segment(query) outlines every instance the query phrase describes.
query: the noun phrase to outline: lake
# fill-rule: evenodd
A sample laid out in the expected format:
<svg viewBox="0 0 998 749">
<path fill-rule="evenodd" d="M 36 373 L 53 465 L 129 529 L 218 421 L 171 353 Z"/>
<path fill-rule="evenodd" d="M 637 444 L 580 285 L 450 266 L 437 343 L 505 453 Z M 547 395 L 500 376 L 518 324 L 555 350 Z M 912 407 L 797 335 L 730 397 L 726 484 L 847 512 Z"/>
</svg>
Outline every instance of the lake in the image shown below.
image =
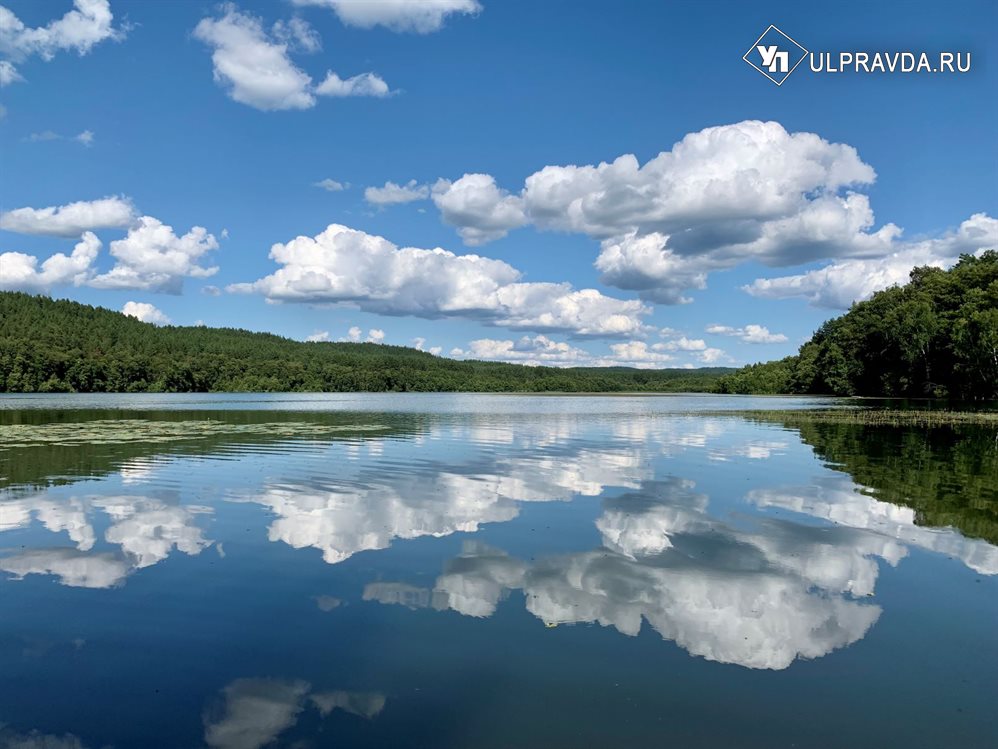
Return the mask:
<svg viewBox="0 0 998 749">
<path fill-rule="evenodd" d="M 0 396 L 0 746 L 58 749 L 149 747 L 906 747 L 998 747 L 998 448 L 993 427 L 915 429 L 744 415 L 737 411 L 842 406 L 834 399 L 719 396 L 233 395 Z"/>
</svg>

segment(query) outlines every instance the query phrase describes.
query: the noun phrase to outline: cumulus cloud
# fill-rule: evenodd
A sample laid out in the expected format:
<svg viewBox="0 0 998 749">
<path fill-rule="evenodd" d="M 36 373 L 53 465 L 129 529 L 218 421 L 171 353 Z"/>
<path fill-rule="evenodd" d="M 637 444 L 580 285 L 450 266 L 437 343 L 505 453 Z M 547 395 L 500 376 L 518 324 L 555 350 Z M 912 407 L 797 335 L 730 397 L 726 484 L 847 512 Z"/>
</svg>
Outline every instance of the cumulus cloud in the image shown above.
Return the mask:
<svg viewBox="0 0 998 749">
<path fill-rule="evenodd" d="M 262 110 L 307 109 L 315 105 L 311 77 L 292 62 L 288 54 L 288 44 L 272 37 L 264 28 L 259 18 L 239 12 L 232 4 L 223 7 L 225 11 L 221 18 L 205 18 L 200 21 L 193 32 L 196 38 L 212 47 L 213 74 L 216 82 L 226 88 L 230 97 L 234 100 Z"/>
<path fill-rule="evenodd" d="M 660 368 L 675 365 L 676 356 L 672 352 L 690 352 L 701 362 L 705 354 L 713 359 L 723 354 L 720 350 L 708 349 L 702 340 L 691 340 L 684 337 L 672 341 L 650 344 L 644 341 L 634 340 L 609 345 L 609 353 L 596 353 L 541 335 L 532 337 L 524 336 L 517 340 L 479 339 L 471 341 L 466 349 L 457 347 L 450 351 L 453 358 L 512 362 L 533 366 L 578 367 L 609 367 Z"/>
<path fill-rule="evenodd" d="M 517 340 L 478 339 L 470 342 L 467 350 L 456 348 L 450 353 L 458 358 L 513 362 L 534 366 L 581 366 L 593 360 L 592 355 L 588 352 L 564 342 L 557 342 L 544 335 L 538 335 L 534 337 L 524 336 Z"/>
<path fill-rule="evenodd" d="M 296 16 L 287 21 L 279 20 L 273 24 L 273 36 L 293 49 L 307 53 L 313 53 L 321 50 L 322 45 L 320 36 L 310 24 L 302 18 Z"/>
<path fill-rule="evenodd" d="M 442 179 L 434 195 L 445 221 L 455 226 L 468 243 L 482 244 L 528 223 L 539 229 L 580 233 L 601 241 L 596 266 L 606 284 L 638 292 L 643 299 L 665 304 L 689 302 L 688 290 L 705 288 L 708 274 L 750 260 L 773 266 L 797 265 L 827 258 L 880 258 L 892 252 L 901 229 L 890 223 L 877 228 L 867 196 L 854 191 L 875 181 L 875 172 L 850 145 L 827 141 L 810 132 L 789 133 L 777 122 L 744 121 L 688 134 L 670 149 L 642 164 L 631 154 L 595 165 L 548 166 L 528 176 L 518 194 L 505 191 L 488 175 L 466 175 L 454 183 Z"/>
<path fill-rule="evenodd" d="M 647 332 L 642 317 L 650 311 L 638 300 L 621 300 L 608 297 L 593 289 L 576 290 L 566 283 L 520 282 L 520 272 L 505 262 L 476 255 L 457 255 L 443 249 L 400 248 L 384 238 L 334 224 L 315 237 L 299 237 L 285 244 L 274 244 L 269 256 L 283 267 L 254 283 L 233 284 L 229 291 L 262 293 L 272 301 L 316 303 L 349 303 L 365 311 L 393 315 L 409 315 L 426 318 L 455 317 L 474 318 L 491 325 L 542 332 L 562 331 L 581 336 L 630 337 Z"/>
<path fill-rule="evenodd" d="M 133 317 L 143 322 L 151 323 L 157 325 L 165 325 L 170 323 L 169 317 L 153 305 L 149 303 L 129 301 L 124 304 L 121 312 L 126 315 Z"/>
<path fill-rule="evenodd" d="M 387 699 L 384 694 L 373 692 L 353 692 L 341 690 L 327 692 L 315 693 L 310 696 L 310 700 L 318 710 L 321 716 L 325 717 L 335 710 L 341 710 L 368 719 L 374 718 L 384 709 Z"/>
<path fill-rule="evenodd" d="M 124 38 L 124 29 L 112 27 L 113 15 L 111 11 L 109 0 L 74 0 L 74 9 L 67 12 L 64 16 L 41 27 L 27 27 L 12 11 L 0 5 L 0 53 L 15 60 L 22 60 L 35 54 L 48 62 L 60 51 L 73 50 L 81 56 L 87 54 L 96 44 L 109 39 L 116 40 Z M 0 63 L 0 80 L 5 75 L 18 76 L 12 80 L 21 80 L 11 62 Z M 1 72 L 6 67 L 7 73 Z"/>
<path fill-rule="evenodd" d="M 131 225 L 135 219 L 135 210 L 129 198 L 122 197 L 109 197 L 92 201 L 79 201 L 60 206 L 53 206 L 37 209 L 29 207 L 18 208 L 0 213 L 0 229 L 18 233 L 66 237 L 77 237 L 85 232 L 106 228 L 118 228 Z"/>
<path fill-rule="evenodd" d="M 670 351 L 701 352 L 707 349 L 706 342 L 702 339 L 690 339 L 684 336 L 679 337 L 662 344 L 662 348 Z"/>
<path fill-rule="evenodd" d="M 12 63 L 6 60 L 0 60 L 0 88 L 10 85 L 17 82 L 23 82 L 25 79 L 20 74 Z"/>
<path fill-rule="evenodd" d="M 343 97 L 362 96 L 382 98 L 391 94 L 390 88 L 383 78 L 372 72 L 367 72 L 343 79 L 332 71 L 328 71 L 325 79 L 316 87 L 315 92 L 320 95 L 335 97 Z"/>
<path fill-rule="evenodd" d="M 70 284 L 77 286 L 87 283 L 92 274 L 92 267 L 99 253 L 101 242 L 92 232 L 86 231 L 69 256 L 62 253 L 58 253 L 48 258 L 38 268 L 38 259 L 34 256 L 16 252 L 7 252 L 0 254 L 0 289 L 46 292 L 53 287 Z"/>
<path fill-rule="evenodd" d="M 174 505 L 146 497 L 116 496 L 83 499 L 53 500 L 43 494 L 15 500 L 6 508 L 0 531 L 27 527 L 35 517 L 48 531 L 55 533 L 66 532 L 76 548 L 38 548 L 0 559 L 0 569 L 8 572 L 20 579 L 30 574 L 55 575 L 63 585 L 74 587 L 105 588 L 120 584 L 134 570 L 151 566 L 166 559 L 174 549 L 189 555 L 197 555 L 210 544 L 194 521 L 197 516 L 211 511 L 206 507 L 190 505 Z M 92 552 L 96 537 L 92 516 L 98 509 L 110 519 L 104 540 L 119 547 L 120 553 Z"/>
<path fill-rule="evenodd" d="M 317 182 L 313 183 L 313 187 L 317 187 L 329 192 L 336 192 L 345 190 L 350 185 L 328 178 L 326 178 Z"/>
<path fill-rule="evenodd" d="M 292 0 L 295 5 L 329 7 L 345 25 L 368 29 L 380 25 L 397 32 L 429 33 L 439 30 L 448 16 L 454 14 L 476 15 L 482 8 L 476 0 L 379 0 L 375 3 L 368 0 Z"/>
<path fill-rule="evenodd" d="M 433 187 L 432 196 L 445 222 L 456 227 L 460 235 L 467 245 L 477 246 L 505 236 L 510 230 L 524 225 L 527 221 L 523 206 L 523 199 L 500 189 L 492 176 L 484 174 L 466 174 L 454 183 L 443 179 L 437 181 Z"/>
<path fill-rule="evenodd" d="M 981 539 L 967 538 L 953 528 L 933 528 L 920 525 L 916 509 L 875 500 L 868 496 L 865 488 L 854 483 L 848 477 L 837 475 L 817 480 L 812 485 L 772 487 L 751 490 L 747 496 L 748 501 L 762 508 L 777 508 L 816 517 L 843 527 L 874 533 L 902 544 L 914 545 L 960 561 L 975 572 L 986 575 L 998 575 L 998 547 Z"/>
<path fill-rule="evenodd" d="M 846 309 L 855 301 L 866 299 L 877 291 L 907 282 L 911 270 L 919 265 L 947 268 L 955 264 L 961 254 L 975 254 L 987 249 L 998 248 L 998 220 L 979 212 L 962 223 L 957 230 L 941 237 L 900 244 L 892 253 L 877 258 L 846 260 L 800 274 L 767 279 L 761 278 L 742 288 L 754 296 L 773 299 L 800 297 L 806 299 L 815 306 L 837 309 Z"/>
<path fill-rule="evenodd" d="M 339 690 L 310 693 L 311 685 L 303 680 L 260 678 L 240 678 L 229 683 L 208 707 L 205 714 L 205 743 L 213 749 L 256 749 L 273 744 L 280 734 L 295 725 L 306 706 L 314 707 L 323 719 L 336 709 L 367 719 L 375 718 L 384 708 L 388 699 L 383 693 Z"/>
<path fill-rule="evenodd" d="M 413 345 L 417 350 L 426 351 L 432 355 L 437 356 L 441 354 L 443 350 L 441 346 L 432 346 L 428 348 L 426 346 L 426 339 L 422 337 L 413 338 Z"/>
<path fill-rule="evenodd" d="M 549 625 L 582 622 L 598 623 L 630 636 L 637 636 L 645 624 L 692 654 L 709 660 L 759 669 L 785 669 L 797 658 L 816 658 L 860 640 L 880 616 L 880 608 L 854 599 L 872 594 L 878 573 L 877 556 L 894 565 L 904 556 L 905 548 L 889 537 L 848 528 L 812 528 L 779 520 L 761 519 L 751 529 L 717 520 L 707 512 L 708 496 L 695 491 L 694 482 L 674 477 L 642 483 L 638 491 L 603 500 L 603 512 L 596 522 L 603 548 L 543 558 L 529 564 L 481 543 L 466 542 L 460 555 L 447 563 L 431 590 L 381 582 L 365 587 L 364 599 L 455 611 L 471 617 L 490 617 L 510 590 L 523 590 L 527 610 Z"/>
<path fill-rule="evenodd" d="M 430 186 L 418 184 L 414 179 L 402 186 L 388 180 L 383 187 L 372 186 L 365 189 L 364 196 L 366 201 L 374 205 L 381 206 L 405 203 L 426 199 L 430 193 Z"/>
<path fill-rule="evenodd" d="M 177 236 L 171 227 L 150 216 L 142 216 L 124 238 L 110 242 L 110 253 L 117 261 L 111 270 L 90 280 L 88 285 L 108 289 L 135 289 L 179 294 L 185 277 L 201 278 L 210 276 L 217 272 L 218 267 L 204 267 L 198 263 L 204 254 L 219 247 L 216 238 L 202 227 L 195 226 L 183 236 Z"/>
<path fill-rule="evenodd" d="M 327 331 L 317 331 L 312 334 L 306 337 L 306 342 L 326 342 L 330 340 L 330 333 Z"/>
<path fill-rule="evenodd" d="M 345 340 L 351 342 L 359 342 L 363 333 L 362 329 L 357 326 L 353 326 L 349 328 L 346 338 L 340 340 Z"/>
<path fill-rule="evenodd" d="M 61 735 L 53 734 L 44 734 L 37 730 L 32 730 L 24 733 L 20 733 L 0 724 L 0 745 L 9 749 L 87 749 L 86 745 L 74 734 L 66 733 Z"/>
<path fill-rule="evenodd" d="M 273 679 L 237 679 L 226 686 L 222 693 L 222 704 L 208 710 L 205 722 L 205 743 L 214 749 L 258 749 L 274 741 L 280 733 L 295 724 L 311 685 L 301 680 L 289 681 Z"/>
<path fill-rule="evenodd" d="M 607 486 L 636 487 L 635 476 L 645 477 L 651 465 L 632 444 L 591 449 L 587 442 L 564 439 L 579 426 L 574 419 L 552 416 L 541 422 L 518 424 L 516 431 L 453 425 L 432 428 L 460 430 L 447 434 L 448 439 L 460 439 L 472 452 L 467 458 L 444 465 L 432 464 L 403 473 L 373 470 L 354 461 L 344 460 L 335 486 L 320 487 L 279 482 L 231 500 L 257 503 L 272 512 L 273 520 L 268 529 L 268 539 L 298 548 L 318 548 L 329 565 L 339 563 L 362 551 L 386 548 L 397 538 L 441 537 L 458 532 L 474 532 L 484 523 L 509 521 L 519 514 L 518 501 L 566 501 L 576 494 L 598 496 Z M 391 451 L 396 445 L 367 442 L 368 446 Z M 508 449 L 495 450 L 496 439 L 508 444 Z"/>
<path fill-rule="evenodd" d="M 95 588 L 108 588 L 120 584 L 129 573 L 130 567 L 126 561 L 110 553 L 92 553 L 61 547 L 48 549 L 41 548 L 31 549 L 12 556 L 0 558 L 0 570 L 10 573 L 18 581 L 31 574 L 52 575 L 59 579 L 60 584 L 70 587 Z"/>
<path fill-rule="evenodd" d="M 296 65 L 289 54 L 293 49 L 312 53 L 321 47 L 318 36 L 304 20 L 280 21 L 269 32 L 258 17 L 239 11 L 234 4 L 225 4 L 220 18 L 203 18 L 194 29 L 194 36 L 212 48 L 213 76 L 233 100 L 264 111 L 312 108 L 316 102 L 315 95 L 342 96 L 384 96 L 390 92 L 384 80 L 372 73 L 365 73 L 343 80 L 330 70 L 323 82 L 315 86 L 310 75 Z"/>
<path fill-rule="evenodd" d="M 733 327 L 714 324 L 707 326 L 706 332 L 711 334 L 735 337 L 747 343 L 758 344 L 780 343 L 788 341 L 787 335 L 779 333 L 771 333 L 767 327 L 755 324 L 750 324 L 743 327 Z"/>
<path fill-rule="evenodd" d="M 204 267 L 199 262 L 204 254 L 218 247 L 217 239 L 201 227 L 194 227 L 186 234 L 177 236 L 171 227 L 150 216 L 134 217 L 134 209 L 129 201 L 121 198 L 108 198 L 98 201 L 73 203 L 65 206 L 41 209 L 21 208 L 0 215 L 0 228 L 22 233 L 61 236 L 83 235 L 70 256 L 58 252 L 39 265 L 37 257 L 17 252 L 7 252 L 0 255 L 0 288 L 45 291 L 60 285 L 88 285 L 96 288 L 145 290 L 180 293 L 184 277 L 209 277 L 217 271 L 217 267 Z M 131 224 L 126 237 L 110 242 L 110 253 L 116 262 L 108 272 L 97 275 L 95 264 L 102 243 L 90 229 L 120 226 Z M 205 287 L 207 294 L 215 287 Z"/>
<path fill-rule="evenodd" d="M 368 335 L 367 342 L 376 343 L 382 343 L 385 337 L 385 332 L 380 329 L 370 329 Z"/>
</svg>

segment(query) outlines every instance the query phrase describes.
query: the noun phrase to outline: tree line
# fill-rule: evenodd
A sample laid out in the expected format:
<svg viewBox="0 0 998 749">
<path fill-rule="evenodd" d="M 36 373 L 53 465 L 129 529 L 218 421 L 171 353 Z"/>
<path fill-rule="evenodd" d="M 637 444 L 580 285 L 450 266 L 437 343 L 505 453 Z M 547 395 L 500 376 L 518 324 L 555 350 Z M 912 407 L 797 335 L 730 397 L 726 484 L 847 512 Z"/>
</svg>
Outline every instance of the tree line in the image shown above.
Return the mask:
<svg viewBox="0 0 998 749">
<path fill-rule="evenodd" d="M 349 392 L 370 391 L 587 392 L 707 392 L 728 368 L 639 370 L 627 368 L 573 368 L 535 367 L 495 362 L 451 360 L 406 347 L 364 343 L 299 342 L 274 335 L 227 328 L 155 326 L 113 311 L 74 302 L 16 292 L 0 292 L 0 392 Z"/>
<path fill-rule="evenodd" d="M 909 283 L 877 292 L 869 300 L 855 303 L 846 314 L 825 322 L 797 354 L 780 360 L 748 366 L 722 377 L 714 386 L 718 393 L 787 393 L 898 397 L 928 397 L 979 400 L 998 400 L 998 252 L 991 250 L 979 256 L 964 255 L 950 270 L 922 266 L 911 270 Z"/>
</svg>

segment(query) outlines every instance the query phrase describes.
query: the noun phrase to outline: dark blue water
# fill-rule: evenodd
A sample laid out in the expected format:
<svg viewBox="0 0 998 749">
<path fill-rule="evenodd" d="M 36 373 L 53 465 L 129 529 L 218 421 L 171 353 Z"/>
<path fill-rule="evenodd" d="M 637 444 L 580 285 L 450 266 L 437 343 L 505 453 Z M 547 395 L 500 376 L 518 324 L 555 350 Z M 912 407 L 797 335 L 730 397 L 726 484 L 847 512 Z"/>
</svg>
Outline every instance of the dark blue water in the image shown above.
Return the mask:
<svg viewBox="0 0 998 749">
<path fill-rule="evenodd" d="M 35 396 L 0 398 L 0 747 L 65 747 L 991 747 L 998 746 L 998 549 L 994 434 L 978 428 L 914 430 L 835 425 L 810 428 L 711 412 L 724 409 L 811 408 L 829 401 L 725 397 L 263 396 Z"/>
</svg>

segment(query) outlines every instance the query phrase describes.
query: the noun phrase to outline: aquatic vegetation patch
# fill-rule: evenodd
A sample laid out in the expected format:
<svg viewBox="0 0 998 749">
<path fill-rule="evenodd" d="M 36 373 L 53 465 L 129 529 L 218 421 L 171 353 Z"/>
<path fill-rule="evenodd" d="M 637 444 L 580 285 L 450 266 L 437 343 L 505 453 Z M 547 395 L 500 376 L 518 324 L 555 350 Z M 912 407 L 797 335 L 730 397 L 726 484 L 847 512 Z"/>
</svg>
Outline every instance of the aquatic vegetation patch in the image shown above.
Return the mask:
<svg viewBox="0 0 998 749">
<path fill-rule="evenodd" d="M 242 436 L 293 439 L 312 439 L 347 433 L 380 431 L 388 427 L 378 424 L 324 424 L 304 421 L 243 424 L 207 419 L 201 420 L 170 421 L 135 419 L 109 419 L 84 422 L 43 424 L 39 425 L 20 424 L 0 426 L 0 450 L 46 445 L 70 446 L 79 445 L 141 443 L 168 443 L 222 436 L 237 437 Z"/>
<path fill-rule="evenodd" d="M 702 415 L 719 416 L 736 416 L 757 421 L 778 422 L 788 426 L 798 426 L 808 424 L 851 424 L 871 426 L 921 427 L 926 428 L 969 425 L 998 427 L 998 411 L 971 411 L 887 409 L 840 408 L 833 409 L 755 410 L 701 412 Z"/>
</svg>

